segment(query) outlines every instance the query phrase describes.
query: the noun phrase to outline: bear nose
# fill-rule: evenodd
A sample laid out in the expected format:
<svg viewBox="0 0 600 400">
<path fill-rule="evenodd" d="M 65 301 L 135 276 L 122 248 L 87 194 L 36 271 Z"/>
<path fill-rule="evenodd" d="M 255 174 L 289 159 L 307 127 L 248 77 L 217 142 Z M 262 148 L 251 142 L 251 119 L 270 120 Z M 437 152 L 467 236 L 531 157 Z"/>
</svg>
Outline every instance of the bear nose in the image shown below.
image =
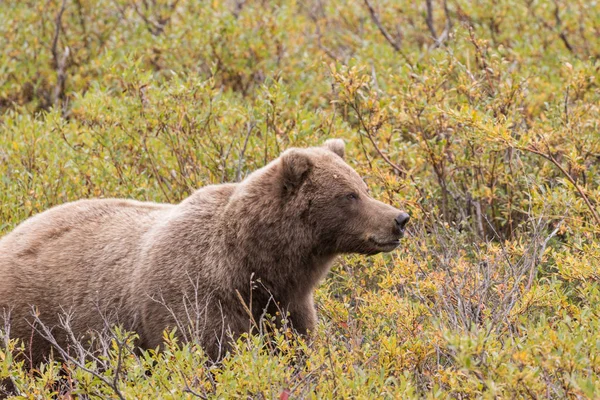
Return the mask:
<svg viewBox="0 0 600 400">
<path fill-rule="evenodd" d="M 399 231 L 405 230 L 404 229 L 410 218 L 410 217 L 407 213 L 403 212 L 402 211 L 395 219 L 396 225 Z"/>
</svg>

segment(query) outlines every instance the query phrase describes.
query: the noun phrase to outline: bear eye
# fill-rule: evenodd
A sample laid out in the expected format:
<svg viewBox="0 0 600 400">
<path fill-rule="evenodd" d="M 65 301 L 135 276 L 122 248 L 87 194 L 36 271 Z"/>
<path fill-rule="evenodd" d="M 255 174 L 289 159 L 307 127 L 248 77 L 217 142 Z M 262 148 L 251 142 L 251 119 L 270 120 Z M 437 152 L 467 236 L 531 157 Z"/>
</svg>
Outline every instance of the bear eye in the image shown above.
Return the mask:
<svg viewBox="0 0 600 400">
<path fill-rule="evenodd" d="M 350 200 L 358 200 L 358 194 L 354 193 L 350 193 L 346 195 L 346 198 Z"/>
</svg>

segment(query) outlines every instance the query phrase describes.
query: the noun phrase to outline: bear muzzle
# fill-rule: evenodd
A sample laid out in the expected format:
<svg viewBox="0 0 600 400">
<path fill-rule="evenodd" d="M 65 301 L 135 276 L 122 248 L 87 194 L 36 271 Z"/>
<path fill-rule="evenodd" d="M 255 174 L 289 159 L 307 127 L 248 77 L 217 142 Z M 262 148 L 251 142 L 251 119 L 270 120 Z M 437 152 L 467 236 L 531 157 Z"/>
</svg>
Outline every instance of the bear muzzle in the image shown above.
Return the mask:
<svg viewBox="0 0 600 400">
<path fill-rule="evenodd" d="M 402 212 L 396 216 L 393 221 L 393 227 L 390 233 L 392 234 L 380 235 L 373 235 L 368 237 L 368 241 L 377 248 L 378 251 L 388 252 L 393 250 L 399 246 L 400 240 L 404 235 L 406 226 L 410 218 L 409 214 Z"/>
<path fill-rule="evenodd" d="M 396 233 L 402 238 L 404 234 L 406 225 L 410 219 L 410 215 L 404 212 L 402 212 L 394 219 L 395 225 L 395 233 Z"/>
</svg>

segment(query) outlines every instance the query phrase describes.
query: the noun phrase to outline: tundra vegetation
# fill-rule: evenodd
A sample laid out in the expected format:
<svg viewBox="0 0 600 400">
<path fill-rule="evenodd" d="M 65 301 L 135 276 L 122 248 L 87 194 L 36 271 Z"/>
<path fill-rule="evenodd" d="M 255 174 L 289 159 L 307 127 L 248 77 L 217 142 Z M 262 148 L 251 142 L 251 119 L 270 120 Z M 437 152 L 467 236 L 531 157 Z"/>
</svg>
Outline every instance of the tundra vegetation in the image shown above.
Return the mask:
<svg viewBox="0 0 600 400">
<path fill-rule="evenodd" d="M 10 324 L 0 327 L 0 379 L 20 398 L 304 398 L 600 398 L 600 7 L 593 1 L 342 0 L 181 2 L 176 0 L 7 0 L 0 5 L 0 221 L 0 234 L 5 234 L 23 220 L 54 205 L 82 198 L 117 197 L 175 203 L 205 184 L 238 181 L 280 154 L 286 147 L 315 145 L 332 136 L 347 140 L 347 161 L 363 175 L 376 198 L 407 210 L 413 218 L 400 250 L 372 257 L 342 257 L 315 295 L 320 321 L 311 340 L 298 339 L 286 327 L 270 335 L 242 337 L 221 364 L 210 364 L 198 344 L 177 341 L 173 332 L 165 332 L 165 351 L 134 352 L 135 334 L 113 326 L 96 339 L 101 353 L 86 358 L 87 342 L 66 350 L 62 358 L 39 365 L 27 364 L 27 344 L 10 339 Z"/>
</svg>

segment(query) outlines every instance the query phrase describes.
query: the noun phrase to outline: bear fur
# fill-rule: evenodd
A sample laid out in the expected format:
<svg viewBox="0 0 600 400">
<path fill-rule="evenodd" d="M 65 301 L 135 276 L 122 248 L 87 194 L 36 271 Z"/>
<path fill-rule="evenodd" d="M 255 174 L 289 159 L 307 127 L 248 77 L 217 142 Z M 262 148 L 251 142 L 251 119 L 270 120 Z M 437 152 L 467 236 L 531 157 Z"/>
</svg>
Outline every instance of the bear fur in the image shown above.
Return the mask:
<svg viewBox="0 0 600 400">
<path fill-rule="evenodd" d="M 347 253 L 373 254 L 398 247 L 408 215 L 369 196 L 366 185 L 356 172 L 344 162 L 344 142 L 333 138 L 322 147 L 288 149 L 281 156 L 239 183 L 212 185 L 201 188 L 177 205 L 110 199 L 82 200 L 58 206 L 30 218 L 0 240 L 0 312 L 11 313 L 11 337 L 23 339 L 36 364 L 50 353 L 51 345 L 41 337 L 32 317 L 32 309 L 46 326 L 52 328 L 59 345 L 66 346 L 69 338 L 59 327 L 60 315 L 71 314 L 70 325 L 76 336 L 104 329 L 108 319 L 138 333 L 140 348 L 154 348 L 162 344 L 164 329 L 177 327 L 181 339 L 198 339 L 212 360 L 220 358 L 227 349 L 227 338 L 251 331 L 253 324 L 266 314 L 287 314 L 294 329 L 303 335 L 315 327 L 316 315 L 313 299 L 314 289 L 327 272 L 337 255 Z"/>
</svg>

